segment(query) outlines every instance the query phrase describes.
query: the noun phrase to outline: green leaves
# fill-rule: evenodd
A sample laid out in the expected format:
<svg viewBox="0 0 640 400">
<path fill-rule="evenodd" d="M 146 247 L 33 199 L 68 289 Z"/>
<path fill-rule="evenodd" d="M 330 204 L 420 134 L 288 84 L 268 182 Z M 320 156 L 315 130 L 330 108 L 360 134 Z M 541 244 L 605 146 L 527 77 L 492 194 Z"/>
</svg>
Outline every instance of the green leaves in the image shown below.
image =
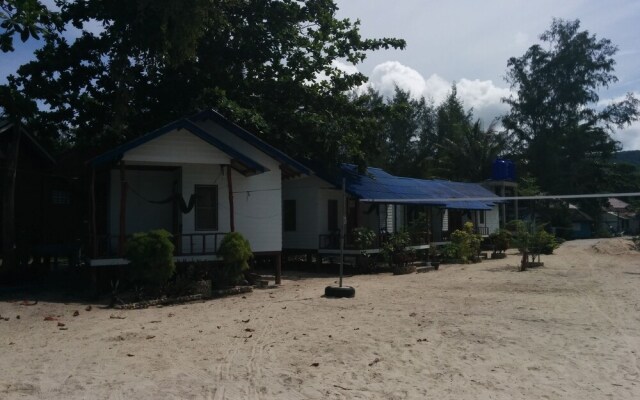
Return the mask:
<svg viewBox="0 0 640 400">
<path fill-rule="evenodd" d="M 602 190 L 606 181 L 603 166 L 617 148 L 617 143 L 610 137 L 613 127 L 621 127 L 638 119 L 640 102 L 631 93 L 622 101 L 614 102 L 603 108 L 598 105 L 599 97 L 598 91 L 617 81 L 614 71 L 616 47 L 607 39 L 598 39 L 587 31 L 580 31 L 580 22 L 554 19 L 549 29 L 539 37 L 545 44 L 531 46 L 523 56 L 509 59 L 507 78 L 515 94 L 503 100 L 512 107 L 509 114 L 502 121 L 514 145 L 515 155 L 520 158 L 524 171 L 535 177 L 543 190 L 553 193 L 582 193 Z"/>
<path fill-rule="evenodd" d="M 13 42 L 13 36 L 18 35 L 21 41 L 25 42 L 31 38 L 39 41 L 41 33 L 48 33 L 53 29 L 60 28 L 58 17 L 58 13 L 51 11 L 38 0 L 4 0 L 0 2 L 0 45 L 0 51 L 5 52 L 9 52 L 14 51 Z"/>
<path fill-rule="evenodd" d="M 45 104 L 35 115 L 24 110 L 15 110 L 22 116 L 28 116 L 30 126 L 43 134 L 59 137 L 78 147 L 112 146 L 205 108 L 217 108 L 229 118 L 294 156 L 331 161 L 363 161 L 370 150 L 372 121 L 362 103 L 350 97 L 349 91 L 366 82 L 366 77 L 360 73 L 349 74 L 336 67 L 336 62 L 361 62 L 368 52 L 383 48 L 403 48 L 404 40 L 390 38 L 366 39 L 359 34 L 359 23 L 336 18 L 336 4 L 330 0 L 285 1 L 191 0 L 177 2 L 168 0 L 114 1 L 89 0 L 80 2 L 62 2 L 59 14 L 62 25 L 71 24 L 79 29 L 89 23 L 103 27 L 99 32 L 84 30 L 77 39 L 66 40 L 62 35 L 46 35 L 44 46 L 36 52 L 36 60 L 21 67 L 16 76 L 9 79 L 9 87 L 30 100 Z"/>
</svg>

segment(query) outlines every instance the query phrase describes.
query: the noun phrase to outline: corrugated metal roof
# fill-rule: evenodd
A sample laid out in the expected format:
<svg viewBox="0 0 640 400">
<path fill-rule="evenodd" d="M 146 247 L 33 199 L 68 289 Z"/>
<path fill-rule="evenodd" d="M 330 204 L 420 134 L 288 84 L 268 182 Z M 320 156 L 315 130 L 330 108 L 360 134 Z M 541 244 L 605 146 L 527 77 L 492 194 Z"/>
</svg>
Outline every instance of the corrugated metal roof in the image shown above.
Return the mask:
<svg viewBox="0 0 640 400">
<path fill-rule="evenodd" d="M 342 173 L 345 179 L 346 191 L 350 194 L 364 201 L 376 203 L 411 204 L 420 204 L 438 206 L 453 209 L 489 210 L 494 206 L 494 202 L 480 201 L 464 201 L 463 198 L 495 197 L 498 202 L 501 198 L 478 184 L 440 180 L 428 180 L 394 176 L 379 168 L 368 168 L 364 174 L 358 173 L 356 166 L 346 164 L 341 167 Z M 445 201 L 441 199 L 456 199 L 456 201 Z"/>
<path fill-rule="evenodd" d="M 626 209 L 629 205 L 629 204 L 619 199 L 615 198 L 607 198 L 609 205 L 612 209 Z"/>
</svg>

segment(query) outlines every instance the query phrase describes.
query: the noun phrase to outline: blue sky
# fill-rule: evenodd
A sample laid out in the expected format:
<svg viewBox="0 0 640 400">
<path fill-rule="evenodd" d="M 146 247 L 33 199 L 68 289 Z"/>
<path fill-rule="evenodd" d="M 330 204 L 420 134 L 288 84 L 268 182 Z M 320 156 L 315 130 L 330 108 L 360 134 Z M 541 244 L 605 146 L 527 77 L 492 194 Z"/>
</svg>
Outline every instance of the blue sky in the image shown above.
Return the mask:
<svg viewBox="0 0 640 400">
<path fill-rule="evenodd" d="M 640 0 L 528 0 L 454 0 L 450 1 L 424 0 L 337 0 L 339 17 L 361 19 L 361 33 L 366 37 L 399 37 L 407 40 L 407 47 L 404 51 L 390 50 L 371 53 L 365 62 L 356 66 L 342 65 L 347 70 L 358 70 L 370 77 L 370 84 L 384 93 L 390 94 L 396 84 L 418 96 L 431 97 L 437 102 L 446 96 L 453 81 L 457 82 L 459 93 L 467 107 L 473 107 L 476 115 L 488 124 L 493 118 L 508 110 L 499 100 L 510 93 L 504 78 L 508 57 L 522 55 L 530 45 L 538 42 L 538 36 L 549 27 L 553 17 L 582 20 L 582 27 L 602 38 L 608 38 L 619 47 L 616 69 L 619 82 L 599 93 L 603 104 L 632 92 L 640 95 Z M 30 59 L 38 43 L 31 40 L 25 44 L 17 42 L 15 52 L 7 54 L 0 53 L 0 83 L 5 82 L 8 74 L 15 72 L 19 65 Z M 630 127 L 615 133 L 615 138 L 623 144 L 625 150 L 640 149 L 640 123 L 636 122 Z"/>
</svg>

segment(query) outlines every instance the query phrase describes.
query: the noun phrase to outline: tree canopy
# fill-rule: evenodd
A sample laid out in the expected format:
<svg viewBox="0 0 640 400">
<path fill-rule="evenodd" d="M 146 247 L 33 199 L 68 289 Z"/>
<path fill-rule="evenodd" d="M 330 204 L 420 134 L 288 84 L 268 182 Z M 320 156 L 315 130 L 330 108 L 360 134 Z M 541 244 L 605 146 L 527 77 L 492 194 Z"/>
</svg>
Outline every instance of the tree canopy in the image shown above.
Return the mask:
<svg viewBox="0 0 640 400">
<path fill-rule="evenodd" d="M 359 22 L 336 18 L 337 7 L 332 0 L 282 1 L 192 0 L 176 3 L 171 0 L 58 1 L 61 26 L 72 25 L 80 31 L 79 37 L 70 40 L 62 29 L 44 36 L 44 46 L 36 52 L 36 60 L 23 65 L 0 91 L 0 100 L 9 113 L 24 120 L 37 132 L 54 142 L 65 142 L 74 146 L 111 146 L 204 108 L 216 108 L 233 120 L 296 156 L 359 162 L 365 158 L 363 145 L 372 131 L 363 120 L 364 108 L 347 93 L 367 80 L 363 74 L 348 74 L 338 67 L 338 61 L 361 63 L 367 52 L 387 48 L 404 48 L 405 41 L 393 38 L 365 39 L 359 34 Z M 84 29 L 89 22 L 102 27 L 95 32 Z"/>
<path fill-rule="evenodd" d="M 554 19 L 550 28 L 539 37 L 543 44 L 532 45 L 523 56 L 509 58 L 507 78 L 515 94 L 503 100 L 512 108 L 502 121 L 514 145 L 514 153 L 524 170 L 536 178 L 543 190 L 555 193 L 582 193 L 598 191 L 607 183 L 606 164 L 620 145 L 611 138 L 612 128 L 624 126 L 639 118 L 639 101 L 630 93 L 622 100 L 600 108 L 598 91 L 617 81 L 614 71 L 616 47 L 607 39 L 598 39 L 587 31 L 580 31 L 580 20 L 570 21 Z"/>
<path fill-rule="evenodd" d="M 9 52 L 14 51 L 14 36 L 19 36 L 22 42 L 25 42 L 31 38 L 38 40 L 41 35 L 49 32 L 55 29 L 60 29 L 60 21 L 56 12 L 50 10 L 38 0 L 0 0 L 0 42 L 0 52 Z"/>
</svg>

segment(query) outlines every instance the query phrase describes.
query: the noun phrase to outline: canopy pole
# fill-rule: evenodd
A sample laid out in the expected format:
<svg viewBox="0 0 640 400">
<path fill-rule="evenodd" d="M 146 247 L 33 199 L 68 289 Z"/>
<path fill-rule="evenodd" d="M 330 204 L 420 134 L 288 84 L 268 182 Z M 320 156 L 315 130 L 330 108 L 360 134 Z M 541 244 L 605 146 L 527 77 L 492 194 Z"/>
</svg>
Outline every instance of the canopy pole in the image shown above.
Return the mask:
<svg viewBox="0 0 640 400">
<path fill-rule="evenodd" d="M 235 232 L 235 228 L 234 205 L 233 193 L 232 178 L 232 172 L 231 165 L 228 165 L 227 170 L 228 195 L 229 202 L 230 224 L 230 232 Z"/>
<path fill-rule="evenodd" d="M 339 287 L 343 287 L 343 279 L 344 257 L 344 250 L 346 222 L 346 181 L 344 177 L 342 180 L 343 208 L 343 213 L 341 234 L 340 253 L 341 255 L 340 260 L 339 283 Z"/>
<path fill-rule="evenodd" d="M 120 204 L 119 227 L 119 247 L 118 251 L 120 256 L 124 256 L 124 251 L 126 239 L 126 214 L 127 192 L 128 187 L 125 174 L 125 162 L 123 159 L 120 164 L 120 182 L 121 186 L 120 191 Z"/>
<path fill-rule="evenodd" d="M 91 231 L 92 239 L 91 237 L 92 248 L 91 246 L 92 252 L 91 257 L 98 257 L 97 236 L 96 215 L 96 190 L 95 186 L 96 176 L 95 167 L 91 167 L 91 172 L 90 194 L 91 200 Z"/>
</svg>

